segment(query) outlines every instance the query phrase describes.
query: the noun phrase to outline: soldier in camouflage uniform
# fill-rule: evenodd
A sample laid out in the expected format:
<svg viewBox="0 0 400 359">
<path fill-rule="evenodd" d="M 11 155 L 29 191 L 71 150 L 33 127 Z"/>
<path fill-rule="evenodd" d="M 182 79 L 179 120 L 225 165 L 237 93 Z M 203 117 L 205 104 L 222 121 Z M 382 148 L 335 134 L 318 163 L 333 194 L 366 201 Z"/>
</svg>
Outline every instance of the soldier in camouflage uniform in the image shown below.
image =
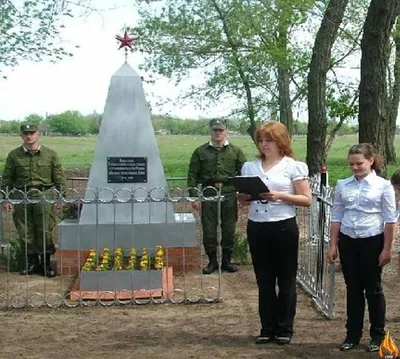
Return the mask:
<svg viewBox="0 0 400 359">
<path fill-rule="evenodd" d="M 221 269 L 230 272 L 234 272 L 238 270 L 231 262 L 231 256 L 234 242 L 235 228 L 238 216 L 237 209 L 236 189 L 228 182 L 230 177 L 240 175 L 242 166 L 246 160 L 242 150 L 238 147 L 227 141 L 227 125 L 225 120 L 214 119 L 210 121 L 210 127 L 211 141 L 197 148 L 192 155 L 189 166 L 187 184 L 190 189 L 190 196 L 197 196 L 197 192 L 193 188 L 201 184 L 203 188 L 207 186 L 212 186 L 220 190 L 227 200 L 221 201 L 221 227 L 222 237 L 221 241 L 222 251 L 222 258 Z M 209 261 L 208 265 L 203 269 L 203 274 L 210 274 L 218 269 L 217 248 L 218 202 L 193 202 L 192 206 L 196 210 L 200 209 L 201 204 L 201 217 L 203 232 L 203 242 L 206 254 L 208 255 Z M 204 193 L 206 196 L 211 194 Z"/>
<path fill-rule="evenodd" d="M 60 161 L 55 151 L 39 144 L 40 132 L 35 124 L 26 124 L 21 126 L 21 137 L 23 141 L 23 145 L 13 150 L 8 154 L 3 175 L 2 189 L 10 192 L 13 188 L 18 189 L 10 195 L 14 198 L 22 198 L 22 192 L 27 191 L 27 198 L 41 198 L 43 193 L 53 187 L 60 191 L 65 185 L 65 178 Z M 56 274 L 50 263 L 50 255 L 55 253 L 55 247 L 52 240 L 52 232 L 55 222 L 52 204 L 42 203 L 35 203 L 31 204 L 6 204 L 7 210 L 13 210 L 13 220 L 19 235 L 20 247 L 27 260 L 21 267 L 20 275 L 38 273 L 53 278 Z"/>
</svg>

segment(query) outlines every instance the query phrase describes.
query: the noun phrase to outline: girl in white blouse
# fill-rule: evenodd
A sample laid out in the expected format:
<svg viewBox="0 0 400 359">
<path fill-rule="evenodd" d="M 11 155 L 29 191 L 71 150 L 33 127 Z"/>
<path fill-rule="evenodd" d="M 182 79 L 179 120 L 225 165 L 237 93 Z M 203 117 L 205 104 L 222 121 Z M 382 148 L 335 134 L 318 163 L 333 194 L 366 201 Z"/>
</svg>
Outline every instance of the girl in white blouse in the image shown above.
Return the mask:
<svg viewBox="0 0 400 359">
<path fill-rule="evenodd" d="M 337 258 L 339 250 L 341 264 L 347 292 L 347 310 L 346 337 L 340 346 L 340 350 L 345 351 L 353 349 L 359 342 L 362 336 L 365 305 L 365 296 L 368 303 L 371 339 L 366 351 L 377 352 L 385 333 L 385 313 L 386 307 L 381 282 L 382 267 L 390 261 L 390 253 L 397 216 L 394 189 L 389 181 L 379 176 L 383 166 L 383 159 L 376 152 L 372 145 L 367 143 L 362 143 L 351 147 L 348 154 L 348 164 L 354 175 L 346 179 L 339 180 L 336 186 L 331 221 L 330 248 L 328 252 L 328 259 L 332 264 Z"/>
<path fill-rule="evenodd" d="M 395 171 L 392 175 L 390 180 L 395 192 L 396 203 L 397 209 L 397 213 L 399 216 L 400 210 L 400 168 L 399 168 L 395 170 Z M 398 230 L 397 233 L 397 242 L 398 262 L 398 274 L 400 274 L 400 230 Z"/>
<path fill-rule="evenodd" d="M 259 290 L 259 312 L 261 323 L 261 331 L 255 343 L 260 344 L 267 343 L 275 339 L 278 344 L 289 344 L 293 334 L 293 325 L 296 309 L 296 280 L 299 232 L 295 216 L 295 206 L 311 206 L 311 195 L 308 177 L 308 166 L 304 163 L 295 161 L 288 132 L 284 125 L 275 121 L 263 122 L 256 130 L 255 138 L 260 157 L 254 161 L 245 163 L 242 169 L 242 175 L 259 176 L 269 188 L 270 192 L 259 194 L 264 200 L 249 202 L 250 196 L 245 194 L 238 194 L 239 202 L 243 205 L 250 205 L 248 219 L 247 234 L 252 261 Z M 280 290 L 276 294 L 276 284 Z"/>
</svg>

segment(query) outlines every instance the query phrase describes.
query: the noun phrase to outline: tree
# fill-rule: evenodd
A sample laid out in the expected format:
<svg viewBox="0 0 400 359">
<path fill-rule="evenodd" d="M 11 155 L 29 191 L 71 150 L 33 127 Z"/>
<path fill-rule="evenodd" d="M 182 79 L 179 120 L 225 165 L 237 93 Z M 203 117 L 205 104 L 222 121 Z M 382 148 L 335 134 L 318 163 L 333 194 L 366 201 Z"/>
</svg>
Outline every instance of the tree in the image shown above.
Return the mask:
<svg viewBox="0 0 400 359">
<path fill-rule="evenodd" d="M 360 92 L 359 101 L 359 142 L 369 142 L 373 144 L 382 156 L 386 157 L 388 148 L 385 144 L 390 132 L 390 107 L 387 89 L 387 79 L 386 75 L 388 67 L 390 52 L 390 36 L 396 19 L 399 14 L 400 6 L 399 0 L 371 0 L 363 30 L 363 36 L 361 44 L 362 55 L 361 60 Z"/>
<path fill-rule="evenodd" d="M 292 96 L 291 86 L 294 80 L 298 67 L 302 68 L 305 53 L 301 50 L 297 58 L 293 51 L 294 49 L 291 43 L 292 27 L 298 25 L 306 21 L 304 17 L 308 10 L 314 5 L 315 1 L 307 1 L 299 2 L 280 0 L 275 2 L 277 17 L 277 22 L 275 26 L 276 30 L 276 45 L 277 53 L 275 57 L 275 63 L 276 67 L 279 99 L 279 115 L 280 120 L 288 129 L 291 135 L 293 132 L 293 118 L 292 103 L 294 100 Z M 304 94 L 301 88 L 294 97 L 299 98 Z M 296 59 L 295 63 L 290 59 Z"/>
<path fill-rule="evenodd" d="M 331 54 L 332 48 L 337 36 L 340 25 L 343 19 L 348 2 L 348 0 L 330 0 L 327 7 L 315 40 L 308 76 L 308 109 L 309 117 L 308 126 L 307 153 L 306 157 L 311 175 L 319 172 L 321 166 L 325 161 L 325 145 L 327 121 L 326 118 L 326 88 L 327 74 L 332 62 Z"/>
<path fill-rule="evenodd" d="M 89 132 L 90 126 L 90 122 L 86 119 L 77 111 L 66 111 L 60 114 L 50 116 L 48 119 L 52 131 L 60 133 L 64 135 L 83 135 Z"/>
<path fill-rule="evenodd" d="M 362 32 L 362 27 L 364 23 L 370 0 L 349 0 L 344 17 L 339 28 L 338 35 L 332 48 L 332 58 L 327 78 L 327 83 L 326 87 L 327 91 L 326 102 L 327 138 L 325 141 L 325 157 L 327 157 L 336 135 L 345 134 L 354 134 L 358 132 L 358 127 L 348 126 L 347 123 L 356 119 L 358 115 L 359 79 L 348 76 L 340 76 L 337 71 L 341 71 L 341 69 L 355 69 L 359 68 L 357 61 L 359 57 Z"/>
<path fill-rule="evenodd" d="M 15 134 L 19 134 L 20 132 L 20 128 L 21 122 L 17 120 L 13 120 L 9 121 L 2 121 L 0 127 L 0 133 Z"/>
<path fill-rule="evenodd" d="M 38 126 L 40 126 L 44 120 L 45 119 L 41 116 L 37 114 L 31 114 L 25 117 L 25 122 L 37 125 Z"/>
<path fill-rule="evenodd" d="M 269 109 L 270 119 L 278 119 L 278 115 L 274 114 L 279 112 L 279 119 L 288 129 L 289 133 L 293 134 L 294 121 L 292 108 L 294 103 L 302 99 L 305 93 L 304 88 L 304 69 L 308 57 L 307 44 L 303 44 L 297 35 L 297 30 L 301 30 L 301 26 L 306 23 L 308 15 L 316 2 L 315 0 L 300 1 L 296 0 L 275 0 L 271 1 L 259 0 L 254 2 L 253 6 L 248 10 L 252 33 L 261 39 L 260 50 L 260 56 L 264 56 L 264 70 L 273 73 L 266 79 L 260 78 L 261 70 L 253 81 L 263 89 L 271 99 L 266 105 Z M 258 70 L 252 68 L 253 72 Z"/>
<path fill-rule="evenodd" d="M 102 114 L 98 114 L 95 110 L 93 113 L 84 117 L 84 121 L 87 121 L 89 130 L 88 131 L 92 134 L 98 134 L 99 132 L 100 127 L 103 115 Z"/>
<path fill-rule="evenodd" d="M 172 78 L 178 83 L 189 75 L 192 70 L 201 68 L 205 76 L 205 81 L 192 86 L 180 100 L 189 98 L 199 104 L 217 103 L 226 98 L 235 98 L 238 104 L 230 115 L 234 117 L 243 117 L 250 123 L 249 132 L 251 136 L 258 121 L 265 118 L 273 119 L 277 108 L 280 109 L 280 119 L 292 130 L 292 103 L 299 99 L 297 87 L 293 85 L 294 79 L 301 74 L 300 68 L 304 68 L 305 48 L 299 47 L 299 40 L 294 41 L 293 35 L 297 26 L 307 21 L 307 12 L 314 4 L 316 0 L 272 0 L 196 0 L 192 1 L 176 0 L 166 0 L 162 8 L 149 4 L 139 3 L 140 24 L 131 29 L 132 34 L 137 35 L 140 48 L 147 56 L 144 65 L 144 69 L 165 77 Z"/>
<path fill-rule="evenodd" d="M 65 17 L 72 17 L 74 12 L 76 12 L 78 7 L 85 12 L 92 9 L 84 5 L 88 0 L 78 0 L 74 2 L 62 0 L 34 0 L 17 2 L 12 0 L 0 0 L 0 74 L 4 67 L 14 67 L 22 60 L 39 61 L 44 58 L 48 58 L 52 61 L 59 60 L 66 56 L 71 56 L 73 54 L 61 45 L 61 36 L 60 31 L 65 25 Z"/>
</svg>

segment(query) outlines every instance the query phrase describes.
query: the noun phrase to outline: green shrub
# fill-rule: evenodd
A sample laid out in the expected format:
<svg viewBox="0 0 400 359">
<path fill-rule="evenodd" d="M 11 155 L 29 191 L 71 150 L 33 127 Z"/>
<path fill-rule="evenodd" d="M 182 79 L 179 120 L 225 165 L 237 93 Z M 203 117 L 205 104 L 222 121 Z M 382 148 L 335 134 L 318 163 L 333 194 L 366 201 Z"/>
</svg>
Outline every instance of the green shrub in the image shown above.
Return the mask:
<svg viewBox="0 0 400 359">
<path fill-rule="evenodd" d="M 6 268 L 8 268 L 8 271 L 12 272 L 16 272 L 20 270 L 21 265 L 24 261 L 23 255 L 21 250 L 20 248 L 19 241 L 16 239 L 10 239 L 6 244 L 6 245 L 1 254 L 1 261 Z"/>
</svg>

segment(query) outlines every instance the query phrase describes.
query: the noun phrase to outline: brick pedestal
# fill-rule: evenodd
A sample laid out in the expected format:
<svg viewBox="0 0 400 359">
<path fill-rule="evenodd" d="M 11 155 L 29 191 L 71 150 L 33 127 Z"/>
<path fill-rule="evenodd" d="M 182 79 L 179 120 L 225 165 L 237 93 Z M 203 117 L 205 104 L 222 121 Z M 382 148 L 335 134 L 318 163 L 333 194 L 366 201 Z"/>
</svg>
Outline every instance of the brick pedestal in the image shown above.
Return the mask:
<svg viewBox="0 0 400 359">
<path fill-rule="evenodd" d="M 84 264 L 89 254 L 90 250 L 77 250 L 69 249 L 67 250 L 58 250 L 55 255 L 56 259 L 57 267 L 57 275 L 67 275 L 78 276 L 81 268 Z"/>
<path fill-rule="evenodd" d="M 164 259 L 165 265 L 173 267 L 174 274 L 180 274 L 184 272 L 195 272 L 200 270 L 201 259 L 200 258 L 200 247 L 171 247 L 165 249 Z"/>
</svg>

